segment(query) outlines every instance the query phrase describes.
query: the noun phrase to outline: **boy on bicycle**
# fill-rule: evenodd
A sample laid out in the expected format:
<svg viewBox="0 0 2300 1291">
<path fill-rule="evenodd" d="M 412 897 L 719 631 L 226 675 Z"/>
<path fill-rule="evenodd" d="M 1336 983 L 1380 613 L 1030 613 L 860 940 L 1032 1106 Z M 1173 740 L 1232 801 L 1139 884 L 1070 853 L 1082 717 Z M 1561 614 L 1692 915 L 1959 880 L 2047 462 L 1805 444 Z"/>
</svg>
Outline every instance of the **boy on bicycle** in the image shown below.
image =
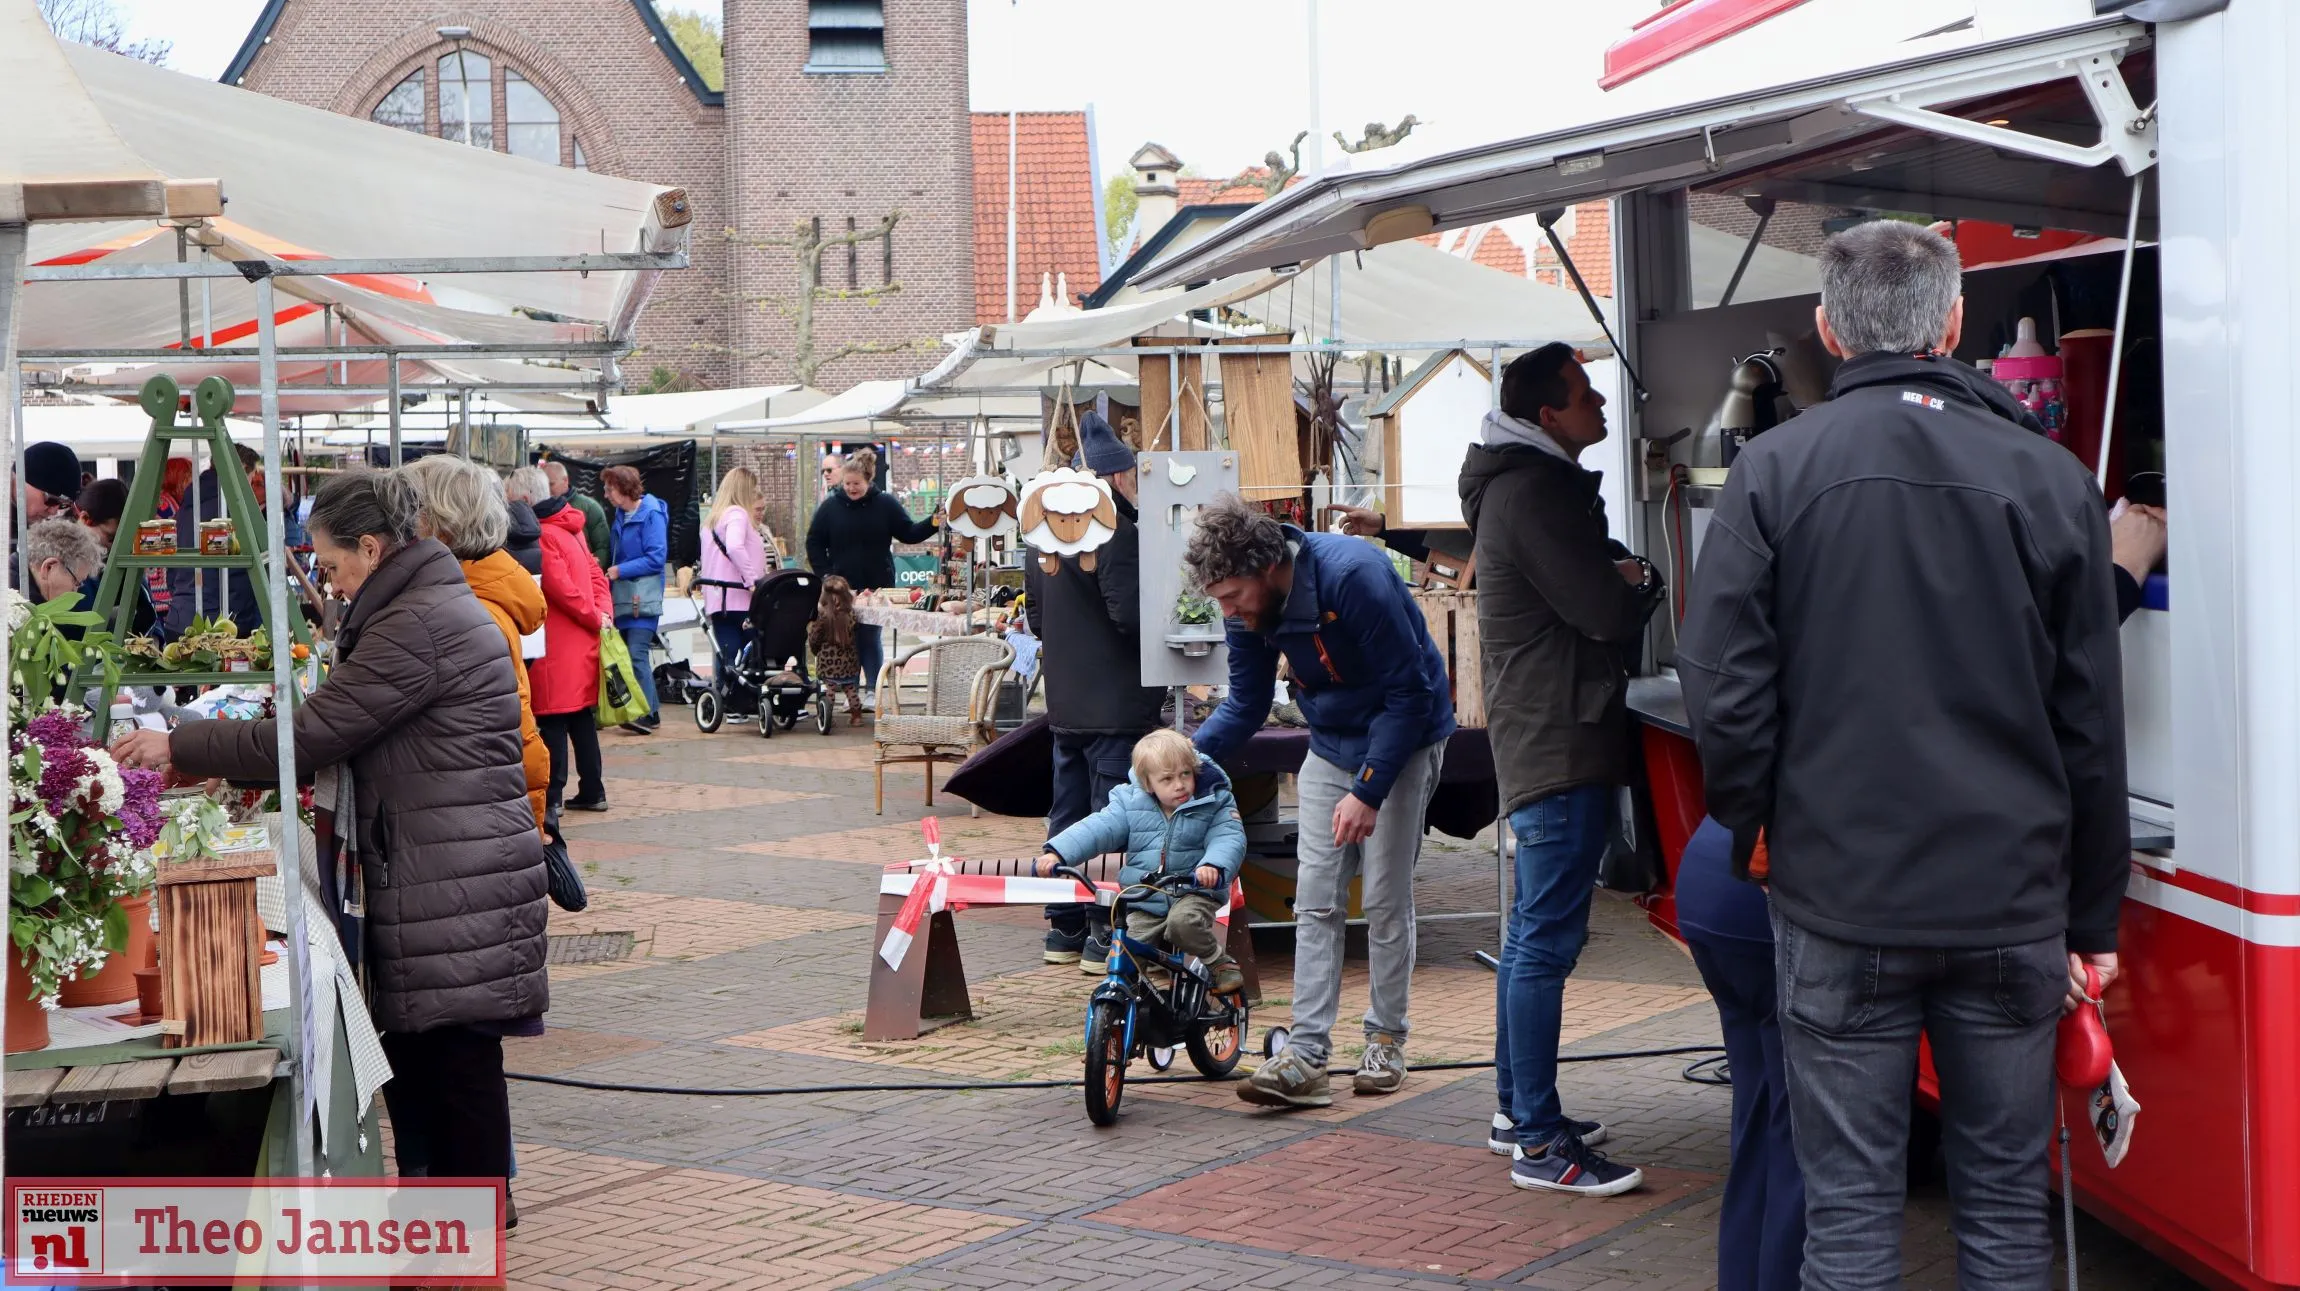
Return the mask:
<svg viewBox="0 0 2300 1291">
<path fill-rule="evenodd" d="M 1246 834 L 1226 774 L 1178 732 L 1161 728 L 1148 734 L 1134 746 L 1130 781 L 1112 790 L 1106 808 L 1084 818 L 1052 840 L 1034 868 L 1039 875 L 1051 875 L 1058 864 L 1077 865 L 1096 855 L 1122 850 L 1126 857 L 1117 877 L 1122 885 L 1145 884 L 1163 877 L 1194 873 L 1195 889 L 1170 896 L 1161 891 L 1128 900 L 1127 934 L 1145 943 L 1162 940 L 1177 951 L 1197 957 L 1209 967 L 1216 995 L 1242 991 L 1244 977 L 1216 929 L 1216 916 L 1225 904 L 1245 856 Z"/>
</svg>

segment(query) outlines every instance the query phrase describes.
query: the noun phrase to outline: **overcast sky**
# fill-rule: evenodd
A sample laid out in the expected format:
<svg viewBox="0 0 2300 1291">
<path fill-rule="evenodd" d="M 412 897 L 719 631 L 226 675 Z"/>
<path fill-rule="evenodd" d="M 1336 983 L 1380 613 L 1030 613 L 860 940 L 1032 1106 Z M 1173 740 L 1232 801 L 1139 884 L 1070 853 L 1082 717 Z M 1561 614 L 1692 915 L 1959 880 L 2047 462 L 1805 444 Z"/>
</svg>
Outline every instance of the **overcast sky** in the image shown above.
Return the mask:
<svg viewBox="0 0 2300 1291">
<path fill-rule="evenodd" d="M 977 111 L 1093 109 L 1103 174 L 1114 174 L 1142 141 L 1157 140 L 1208 177 L 1234 174 L 1310 125 L 1308 0 L 970 0 L 972 101 Z M 1358 138 L 1369 120 L 1390 123 L 1411 112 L 1427 124 L 1418 143 L 1458 146 L 1605 114 L 1595 82 L 1604 48 L 1656 6 L 1656 0 L 1424 0 L 1402 7 L 1389 0 L 1319 0 L 1321 128 Z M 136 35 L 174 41 L 173 67 L 208 78 L 220 75 L 262 7 L 262 0 L 115 0 Z M 718 0 L 692 0 L 682 6 L 717 13 Z"/>
</svg>

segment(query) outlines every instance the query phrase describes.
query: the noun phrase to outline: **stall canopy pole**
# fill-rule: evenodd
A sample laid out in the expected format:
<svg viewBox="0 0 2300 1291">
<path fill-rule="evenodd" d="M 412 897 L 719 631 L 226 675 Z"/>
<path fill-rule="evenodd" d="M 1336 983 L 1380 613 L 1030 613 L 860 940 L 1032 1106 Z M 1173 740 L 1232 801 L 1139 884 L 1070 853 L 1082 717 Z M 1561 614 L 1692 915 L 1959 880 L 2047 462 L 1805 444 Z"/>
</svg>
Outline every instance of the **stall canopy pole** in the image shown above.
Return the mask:
<svg viewBox="0 0 2300 1291">
<path fill-rule="evenodd" d="M 178 287 L 180 326 L 179 341 L 188 349 L 190 342 L 190 279 L 179 280 Z M 188 261 L 188 237 L 186 229 L 180 226 L 175 230 L 176 258 L 179 263 Z"/>
<path fill-rule="evenodd" d="M 2107 491 L 2122 361 L 2127 342 L 2126 332 L 2133 270 L 2137 247 L 2137 235 L 2146 171 L 2133 178 L 2125 236 L 2126 246 L 2122 262 L 2112 345 L 2104 402 L 2103 423 L 2096 474 L 2097 482 L 2103 493 Z"/>
<path fill-rule="evenodd" d="M 294 698 L 290 614 L 299 611 L 289 598 L 284 516 L 286 494 L 279 416 L 278 358 L 273 280 L 267 276 L 256 281 L 265 489 L 266 558 L 261 569 L 271 607 L 273 691 L 278 764 L 279 828 L 273 842 L 283 896 L 295 1047 L 290 1067 L 295 1173 L 307 1178 L 315 1174 L 312 1147 L 315 1095 L 309 1071 L 315 1048 L 310 961 L 304 908 L 299 834 L 300 816 L 294 740 Z"/>
<path fill-rule="evenodd" d="M 389 442 L 389 464 L 395 468 L 402 464 L 402 421 L 399 356 L 395 353 L 387 356 L 387 367 Z"/>
<path fill-rule="evenodd" d="M 0 407 L 0 430 L 11 444 L 21 445 L 23 438 L 18 420 L 21 401 L 21 372 L 15 361 L 19 294 L 17 288 L 26 252 L 28 229 L 23 223 L 0 223 L 0 361 L 5 361 L 8 375 L 4 407 Z M 20 457 L 15 485 L 0 489 L 0 532 L 8 532 L 20 511 L 18 504 L 23 477 Z M 25 993 L 26 983 L 14 980 L 15 969 L 0 965 L 0 991 L 10 992 L 5 998 L 17 998 Z M 6 615 L 0 613 L 0 658 L 13 658 Z M 6 872 L 10 831 L 0 831 L 0 872 Z M 0 703 L 0 742 L 7 737 L 6 705 Z M 4 1151 L 0 1151 L 0 1170 L 5 1166 Z M 24 544 L 17 542 L 19 554 Z"/>
</svg>

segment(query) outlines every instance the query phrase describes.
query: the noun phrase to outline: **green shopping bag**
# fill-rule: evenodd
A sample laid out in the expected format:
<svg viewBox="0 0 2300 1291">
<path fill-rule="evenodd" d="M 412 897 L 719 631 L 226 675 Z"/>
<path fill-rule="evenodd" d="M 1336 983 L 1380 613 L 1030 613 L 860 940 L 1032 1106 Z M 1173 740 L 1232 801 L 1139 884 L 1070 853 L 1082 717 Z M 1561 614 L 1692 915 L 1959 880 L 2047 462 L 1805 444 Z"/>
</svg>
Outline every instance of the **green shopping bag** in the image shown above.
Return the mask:
<svg viewBox="0 0 2300 1291">
<path fill-rule="evenodd" d="M 644 694 L 640 688 L 627 645 L 619 632 L 610 627 L 601 629 L 600 665 L 601 672 L 596 715 L 597 724 L 603 728 L 617 727 L 647 717 L 650 711 Z"/>
</svg>

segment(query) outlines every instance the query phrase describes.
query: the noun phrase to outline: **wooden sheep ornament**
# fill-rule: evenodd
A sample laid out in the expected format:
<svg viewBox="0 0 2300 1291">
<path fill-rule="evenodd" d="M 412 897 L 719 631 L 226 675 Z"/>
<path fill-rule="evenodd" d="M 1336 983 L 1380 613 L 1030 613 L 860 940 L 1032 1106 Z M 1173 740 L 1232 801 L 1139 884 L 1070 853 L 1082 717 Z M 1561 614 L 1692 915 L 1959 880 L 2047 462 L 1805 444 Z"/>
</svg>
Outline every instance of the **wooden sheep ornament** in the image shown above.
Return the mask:
<svg viewBox="0 0 2300 1291">
<path fill-rule="evenodd" d="M 1024 487 L 1019 519 L 1022 541 L 1039 553 L 1039 567 L 1049 575 L 1058 572 L 1062 556 L 1077 556 L 1082 571 L 1091 572 L 1095 569 L 1095 551 L 1115 536 L 1119 520 L 1110 486 L 1091 472 L 1064 468 L 1048 471 L 1032 478 Z"/>
<path fill-rule="evenodd" d="M 951 489 L 945 505 L 945 515 L 950 533 L 971 542 L 978 557 L 987 552 L 992 539 L 1011 532 L 1016 520 L 1018 504 L 1012 481 L 997 476 L 977 475 L 960 480 Z"/>
</svg>

